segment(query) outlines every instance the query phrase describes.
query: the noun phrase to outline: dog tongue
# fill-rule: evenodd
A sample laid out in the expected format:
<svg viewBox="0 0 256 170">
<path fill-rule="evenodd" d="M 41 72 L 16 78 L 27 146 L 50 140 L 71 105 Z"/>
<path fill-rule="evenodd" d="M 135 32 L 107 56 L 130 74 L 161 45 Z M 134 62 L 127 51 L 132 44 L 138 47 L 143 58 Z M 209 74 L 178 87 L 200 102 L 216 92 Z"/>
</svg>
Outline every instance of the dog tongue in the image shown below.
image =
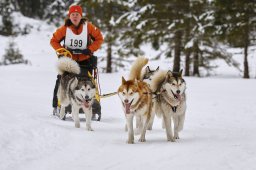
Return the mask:
<svg viewBox="0 0 256 170">
<path fill-rule="evenodd" d="M 84 101 L 83 103 L 86 108 L 90 107 L 89 106 L 89 102 Z"/>
<path fill-rule="evenodd" d="M 181 100 L 181 95 L 177 94 L 176 96 L 178 100 Z"/>
<path fill-rule="evenodd" d="M 130 112 L 130 105 L 132 104 L 128 103 L 126 104 L 125 105 L 125 110 L 126 114 L 129 114 Z"/>
</svg>

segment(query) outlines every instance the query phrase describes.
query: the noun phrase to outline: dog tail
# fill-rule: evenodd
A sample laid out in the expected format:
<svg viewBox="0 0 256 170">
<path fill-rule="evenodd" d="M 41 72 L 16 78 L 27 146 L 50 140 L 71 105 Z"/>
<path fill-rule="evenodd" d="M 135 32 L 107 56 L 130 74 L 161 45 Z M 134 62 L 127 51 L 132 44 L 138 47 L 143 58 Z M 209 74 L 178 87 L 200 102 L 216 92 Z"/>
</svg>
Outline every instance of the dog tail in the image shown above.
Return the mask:
<svg viewBox="0 0 256 170">
<path fill-rule="evenodd" d="M 147 74 L 149 66 L 145 67 L 147 68 L 142 69 L 140 76 L 141 80 L 143 80 L 144 76 Z"/>
<path fill-rule="evenodd" d="M 140 75 L 141 77 L 141 72 L 143 67 L 148 63 L 148 58 L 141 56 L 139 56 L 134 62 L 132 65 L 129 77 L 130 80 L 134 80 L 135 79 L 139 80 L 141 79 Z"/>
<path fill-rule="evenodd" d="M 159 92 L 160 89 L 162 85 L 166 78 L 168 71 L 164 70 L 159 70 L 159 71 L 155 73 L 152 77 L 152 81 L 150 82 L 150 86 L 153 92 Z M 162 117 L 163 111 L 161 107 L 159 102 L 155 102 L 154 105 L 154 111 L 157 117 L 161 118 Z"/>
<path fill-rule="evenodd" d="M 72 58 L 64 57 L 60 57 L 62 58 L 58 59 L 57 66 L 58 72 L 61 76 L 64 72 L 68 72 L 70 73 L 79 74 L 80 72 L 80 68 L 77 62 L 71 59 Z"/>
<path fill-rule="evenodd" d="M 153 92 L 154 92 L 158 91 L 161 85 L 164 81 L 167 74 L 167 71 L 165 70 L 161 70 L 159 71 L 153 75 L 152 80 L 150 84 L 150 86 Z"/>
</svg>

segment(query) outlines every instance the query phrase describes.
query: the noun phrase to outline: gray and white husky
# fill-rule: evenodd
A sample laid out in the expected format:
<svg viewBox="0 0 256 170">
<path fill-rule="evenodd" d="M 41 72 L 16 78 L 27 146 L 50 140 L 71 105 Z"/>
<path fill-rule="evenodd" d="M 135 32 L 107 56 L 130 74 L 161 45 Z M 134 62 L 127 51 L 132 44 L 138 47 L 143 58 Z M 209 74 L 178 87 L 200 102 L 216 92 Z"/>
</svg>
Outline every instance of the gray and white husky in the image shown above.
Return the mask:
<svg viewBox="0 0 256 170">
<path fill-rule="evenodd" d="M 159 71 L 159 66 L 154 70 L 155 69 L 150 69 L 150 68 L 148 65 L 146 68 L 142 70 L 141 76 L 142 80 L 150 85 L 152 78 L 153 75 L 158 71 Z"/>
<path fill-rule="evenodd" d="M 155 69 L 153 69 L 148 66 L 146 67 L 144 67 L 146 68 L 142 70 L 141 75 L 141 77 L 140 75 L 142 81 L 147 83 L 150 86 L 152 79 L 152 78 L 159 70 L 159 66 Z M 156 113 L 152 112 L 151 117 L 149 124 L 147 128 L 148 130 L 152 130 L 154 118 L 155 118 L 155 114 Z M 138 126 L 137 124 L 136 126 Z"/>
<path fill-rule="evenodd" d="M 163 122 L 165 126 L 166 130 L 167 140 L 170 141 L 174 142 L 176 140 L 174 139 L 179 139 L 179 133 L 183 128 L 185 118 L 186 104 L 186 96 L 185 92 L 186 86 L 185 80 L 182 77 L 182 70 L 179 72 L 163 71 L 159 71 L 152 77 L 151 86 L 151 87 L 153 91 L 158 93 L 155 99 L 154 100 L 154 112 L 155 112 L 157 116 L 163 117 Z M 172 127 L 172 119 L 174 124 L 174 130 Z"/>
<path fill-rule="evenodd" d="M 86 76 L 79 76 L 80 70 L 80 68 L 76 61 L 73 60 L 67 57 L 63 57 L 58 60 L 57 66 L 58 70 L 58 71 L 61 76 L 61 78 L 59 88 L 57 94 L 58 100 L 60 101 L 61 105 L 60 114 L 60 118 L 63 119 L 65 115 L 65 107 L 71 104 L 72 108 L 71 114 L 73 119 L 75 123 L 75 128 L 80 128 L 79 109 L 82 108 L 85 114 L 86 120 L 86 128 L 89 132 L 90 131 L 94 130 L 91 128 L 92 106 L 93 100 L 94 99 L 96 91 L 95 86 L 90 79 L 85 77 Z"/>
</svg>

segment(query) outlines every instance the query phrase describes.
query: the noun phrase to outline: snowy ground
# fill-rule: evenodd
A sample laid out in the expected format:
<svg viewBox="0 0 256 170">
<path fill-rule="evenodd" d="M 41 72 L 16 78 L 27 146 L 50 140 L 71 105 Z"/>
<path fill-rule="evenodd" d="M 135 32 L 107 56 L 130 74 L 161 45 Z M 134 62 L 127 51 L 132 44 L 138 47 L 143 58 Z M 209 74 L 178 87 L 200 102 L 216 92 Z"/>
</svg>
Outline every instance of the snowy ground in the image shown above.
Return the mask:
<svg viewBox="0 0 256 170">
<path fill-rule="evenodd" d="M 112 170 L 145 169 L 155 170 L 160 169 L 193 170 L 238 170 L 242 169 L 251 170 L 256 169 L 256 150 L 255 146 L 256 136 L 256 125 L 253 120 L 256 120 L 256 79 L 247 80 L 241 79 L 237 73 L 233 73 L 233 78 L 222 78 L 226 75 L 210 78 L 191 78 L 185 77 L 187 84 L 188 107 L 184 130 L 180 134 L 181 139 L 174 143 L 167 142 L 165 132 L 161 127 L 161 119 L 156 119 L 152 131 L 148 131 L 146 135 L 147 143 L 139 143 L 137 135 L 134 146 L 126 144 L 127 134 L 124 130 L 125 121 L 120 102 L 117 96 L 102 99 L 102 122 L 92 122 L 93 132 L 85 131 L 85 120 L 81 114 L 81 129 L 74 128 L 74 122 L 69 118 L 64 122 L 52 116 L 52 110 L 51 105 L 53 89 L 55 83 L 56 73 L 55 67 L 56 57 L 53 51 L 49 46 L 49 39 L 54 28 L 39 27 L 48 34 L 37 32 L 30 35 L 17 38 L 18 45 L 26 58 L 32 62 L 32 66 L 18 65 L 0 67 L 0 156 L 0 170 L 79 170 L 89 169 L 93 170 L 108 169 Z M 121 75 L 127 76 L 127 72 L 110 74 L 100 74 L 100 81 L 103 94 L 116 91 L 121 81 Z M 159 63 L 153 62 L 153 66 L 169 67 L 171 63 Z M 0 46 L 6 44 L 7 38 L 0 37 Z M 221 68 L 226 71 L 230 68 Z M 5 52 L 1 49 L 0 54 Z"/>
<path fill-rule="evenodd" d="M 85 122 L 82 118 L 81 129 L 76 129 L 72 120 L 62 121 L 51 115 L 51 104 L 52 92 L 55 80 L 55 73 L 54 69 L 47 70 L 40 67 L 20 65 L 16 66 L 0 67 L 0 82 L 1 86 L 0 93 L 1 122 L 0 145 L 1 170 L 26 170 L 35 169 L 39 170 L 74 169 L 112 169 L 182 169 L 224 169 L 255 169 L 256 153 L 255 143 L 256 139 L 256 125 L 253 121 L 256 117 L 256 80 L 212 78 L 186 78 L 187 83 L 188 107 L 184 131 L 180 135 L 181 139 L 174 143 L 166 141 L 165 131 L 161 127 L 161 120 L 157 118 L 152 131 L 146 133 L 147 142 L 130 145 L 125 143 L 127 135 L 124 131 L 124 125 L 125 121 L 120 102 L 117 96 L 102 99 L 102 113 L 103 117 L 101 122 L 93 122 L 92 126 L 95 131 L 89 132 L 85 130 Z M 100 74 L 100 80 L 103 93 L 111 92 L 116 90 L 121 80 L 121 73 L 114 74 Z"/>
</svg>

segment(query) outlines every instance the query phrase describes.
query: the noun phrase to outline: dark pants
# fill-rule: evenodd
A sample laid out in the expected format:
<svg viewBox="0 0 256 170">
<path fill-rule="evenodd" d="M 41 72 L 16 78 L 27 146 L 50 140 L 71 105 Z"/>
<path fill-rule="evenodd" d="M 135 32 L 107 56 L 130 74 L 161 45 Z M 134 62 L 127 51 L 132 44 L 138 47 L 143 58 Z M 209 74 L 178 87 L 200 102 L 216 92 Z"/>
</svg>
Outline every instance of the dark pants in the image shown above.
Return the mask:
<svg viewBox="0 0 256 170">
<path fill-rule="evenodd" d="M 58 105 L 57 93 L 60 82 L 61 75 L 57 75 L 57 78 L 54 89 L 53 96 L 52 106 L 55 107 L 59 106 Z"/>
</svg>

